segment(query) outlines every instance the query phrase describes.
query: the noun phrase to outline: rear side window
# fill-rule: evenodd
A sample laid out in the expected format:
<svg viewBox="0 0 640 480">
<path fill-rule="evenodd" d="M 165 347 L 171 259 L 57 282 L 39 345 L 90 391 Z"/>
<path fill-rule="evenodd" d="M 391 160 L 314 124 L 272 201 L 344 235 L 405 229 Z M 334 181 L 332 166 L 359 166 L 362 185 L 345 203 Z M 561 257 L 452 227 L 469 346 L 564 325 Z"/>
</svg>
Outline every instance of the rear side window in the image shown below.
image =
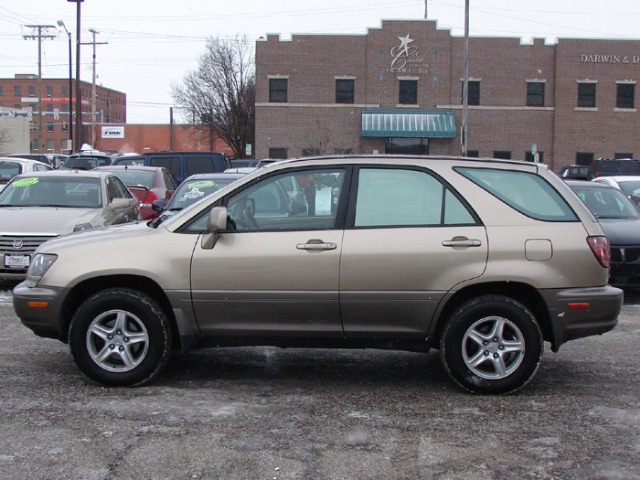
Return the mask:
<svg viewBox="0 0 640 480">
<path fill-rule="evenodd" d="M 186 170 L 186 175 L 188 176 L 193 174 L 202 173 L 211 173 L 215 171 L 212 158 L 203 156 L 202 157 L 194 156 L 189 156 L 185 158 Z"/>
<path fill-rule="evenodd" d="M 150 157 L 149 162 L 150 166 L 164 167 L 171 171 L 175 176 L 180 176 L 180 158 L 177 156 L 164 156 L 160 157 Z"/>
<path fill-rule="evenodd" d="M 424 171 L 404 169 L 389 169 L 361 168 L 359 173 L 354 227 L 393 227 L 427 225 L 476 224 L 474 217 L 456 196 L 436 178 Z"/>
<path fill-rule="evenodd" d="M 577 221 L 578 219 L 573 211 L 557 190 L 556 190 L 540 176 L 529 172 L 510 170 L 458 167 L 455 170 L 508 205 L 526 216 L 539 220 L 548 221 Z"/>
<path fill-rule="evenodd" d="M 620 173 L 627 174 L 640 174 L 640 162 L 638 161 L 633 160 L 629 161 L 623 161 L 621 162 Z"/>
</svg>

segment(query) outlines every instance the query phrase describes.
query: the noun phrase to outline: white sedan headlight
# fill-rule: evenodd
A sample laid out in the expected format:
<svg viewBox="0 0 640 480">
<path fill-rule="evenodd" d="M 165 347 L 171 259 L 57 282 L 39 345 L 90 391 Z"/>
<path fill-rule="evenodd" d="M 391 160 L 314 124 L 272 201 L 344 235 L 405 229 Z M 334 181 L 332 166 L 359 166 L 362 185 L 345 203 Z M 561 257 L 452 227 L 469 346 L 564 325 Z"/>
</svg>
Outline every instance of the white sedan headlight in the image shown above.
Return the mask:
<svg viewBox="0 0 640 480">
<path fill-rule="evenodd" d="M 27 285 L 30 287 L 35 287 L 41 278 L 49 269 L 56 260 L 57 260 L 58 256 L 53 254 L 44 254 L 40 253 L 35 255 L 28 268 L 26 277 Z"/>
</svg>

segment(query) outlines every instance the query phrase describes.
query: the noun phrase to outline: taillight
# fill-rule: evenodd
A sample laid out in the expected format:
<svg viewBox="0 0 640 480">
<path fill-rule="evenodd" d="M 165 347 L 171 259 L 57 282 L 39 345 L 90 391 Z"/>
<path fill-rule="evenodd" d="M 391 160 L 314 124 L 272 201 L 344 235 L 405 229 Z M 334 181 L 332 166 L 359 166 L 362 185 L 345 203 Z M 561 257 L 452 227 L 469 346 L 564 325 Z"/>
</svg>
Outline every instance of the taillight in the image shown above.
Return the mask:
<svg viewBox="0 0 640 480">
<path fill-rule="evenodd" d="M 611 262 L 611 254 L 610 245 L 607 237 L 603 236 L 587 236 L 587 241 L 592 251 L 599 262 L 602 266 L 606 268 L 610 268 Z"/>
<path fill-rule="evenodd" d="M 150 191 L 148 191 L 143 202 L 140 202 L 140 206 L 141 208 L 145 207 L 147 208 L 151 208 L 154 201 L 158 199 L 158 197 L 154 192 Z"/>
</svg>

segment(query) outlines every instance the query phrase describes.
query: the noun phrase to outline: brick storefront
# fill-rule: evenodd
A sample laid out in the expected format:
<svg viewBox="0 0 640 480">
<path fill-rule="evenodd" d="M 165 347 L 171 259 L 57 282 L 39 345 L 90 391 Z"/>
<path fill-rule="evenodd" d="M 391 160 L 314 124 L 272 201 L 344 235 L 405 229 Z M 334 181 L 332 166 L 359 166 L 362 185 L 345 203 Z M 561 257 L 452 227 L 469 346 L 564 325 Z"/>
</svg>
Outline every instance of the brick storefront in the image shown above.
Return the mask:
<svg viewBox="0 0 640 480">
<path fill-rule="evenodd" d="M 71 119 L 69 112 L 69 79 L 42 79 L 40 83 L 37 75 L 18 74 L 13 78 L 0 79 L 0 106 L 18 110 L 31 108 L 31 153 L 69 153 L 66 142 L 70 139 Z M 96 85 L 96 114 L 95 125 L 126 124 L 126 93 Z M 92 84 L 87 82 L 80 81 L 82 120 L 82 143 L 92 144 L 92 128 L 93 124 L 91 116 L 92 108 L 91 100 Z M 72 95 L 71 114 L 75 117 L 75 96 L 76 82 L 72 80 L 71 91 Z M 40 102 L 42 106 L 42 127 L 40 133 Z M 42 92 L 38 91 L 41 85 Z M 101 127 L 96 126 L 96 131 Z M 71 133 L 75 135 L 75 129 Z"/>
<path fill-rule="evenodd" d="M 434 21 L 383 21 L 380 28 L 371 28 L 366 35 L 294 35 L 288 40 L 272 34 L 256 43 L 256 157 L 281 156 L 294 157 L 306 154 L 330 154 L 342 152 L 367 153 L 393 151 L 398 141 L 431 154 L 457 155 L 461 152 L 462 88 L 464 57 L 464 38 L 451 36 L 449 30 L 438 30 Z M 556 170 L 571 163 L 587 163 L 593 158 L 631 155 L 640 159 L 640 140 L 636 134 L 638 125 L 636 81 L 640 78 L 640 40 L 559 39 L 556 44 L 548 44 L 541 38 L 525 44 L 516 38 L 471 37 L 469 42 L 468 154 L 486 157 L 505 156 L 515 159 L 533 160 L 532 144 L 540 159 Z M 419 117 L 432 121 L 455 119 L 449 127 L 406 126 Z M 386 126 L 374 131 L 362 121 L 369 116 Z M 338 91 L 345 86 L 354 90 L 338 103 Z M 410 93 L 401 99 L 401 88 Z"/>
</svg>

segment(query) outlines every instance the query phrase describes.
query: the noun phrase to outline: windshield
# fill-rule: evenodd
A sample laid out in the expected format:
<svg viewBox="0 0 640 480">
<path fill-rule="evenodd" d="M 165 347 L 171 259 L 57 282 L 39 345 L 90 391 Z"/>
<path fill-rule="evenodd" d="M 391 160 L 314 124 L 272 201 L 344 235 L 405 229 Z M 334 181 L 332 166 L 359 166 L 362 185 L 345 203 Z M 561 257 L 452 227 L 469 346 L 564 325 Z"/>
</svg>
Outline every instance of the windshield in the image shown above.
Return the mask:
<svg viewBox="0 0 640 480">
<path fill-rule="evenodd" d="M 110 171 L 116 175 L 128 186 L 135 186 L 140 185 L 149 188 L 155 188 L 155 183 L 156 171 L 128 170 L 115 169 Z"/>
<path fill-rule="evenodd" d="M 198 180 L 186 181 L 182 183 L 172 196 L 170 201 L 167 206 L 167 210 L 180 210 L 217 191 L 236 180 L 234 177 L 211 180 Z"/>
<path fill-rule="evenodd" d="M 614 188 L 605 187 L 601 188 L 587 186 L 583 187 L 572 187 L 574 190 L 596 217 L 600 219 L 640 219 L 640 213 L 631 201 L 620 191 Z"/>
<path fill-rule="evenodd" d="M 102 208 L 102 198 L 99 178 L 85 178 L 75 176 L 71 178 L 37 177 L 25 177 L 16 179 L 0 192 L 0 207 L 13 206 L 48 206 L 78 208 Z"/>
</svg>

